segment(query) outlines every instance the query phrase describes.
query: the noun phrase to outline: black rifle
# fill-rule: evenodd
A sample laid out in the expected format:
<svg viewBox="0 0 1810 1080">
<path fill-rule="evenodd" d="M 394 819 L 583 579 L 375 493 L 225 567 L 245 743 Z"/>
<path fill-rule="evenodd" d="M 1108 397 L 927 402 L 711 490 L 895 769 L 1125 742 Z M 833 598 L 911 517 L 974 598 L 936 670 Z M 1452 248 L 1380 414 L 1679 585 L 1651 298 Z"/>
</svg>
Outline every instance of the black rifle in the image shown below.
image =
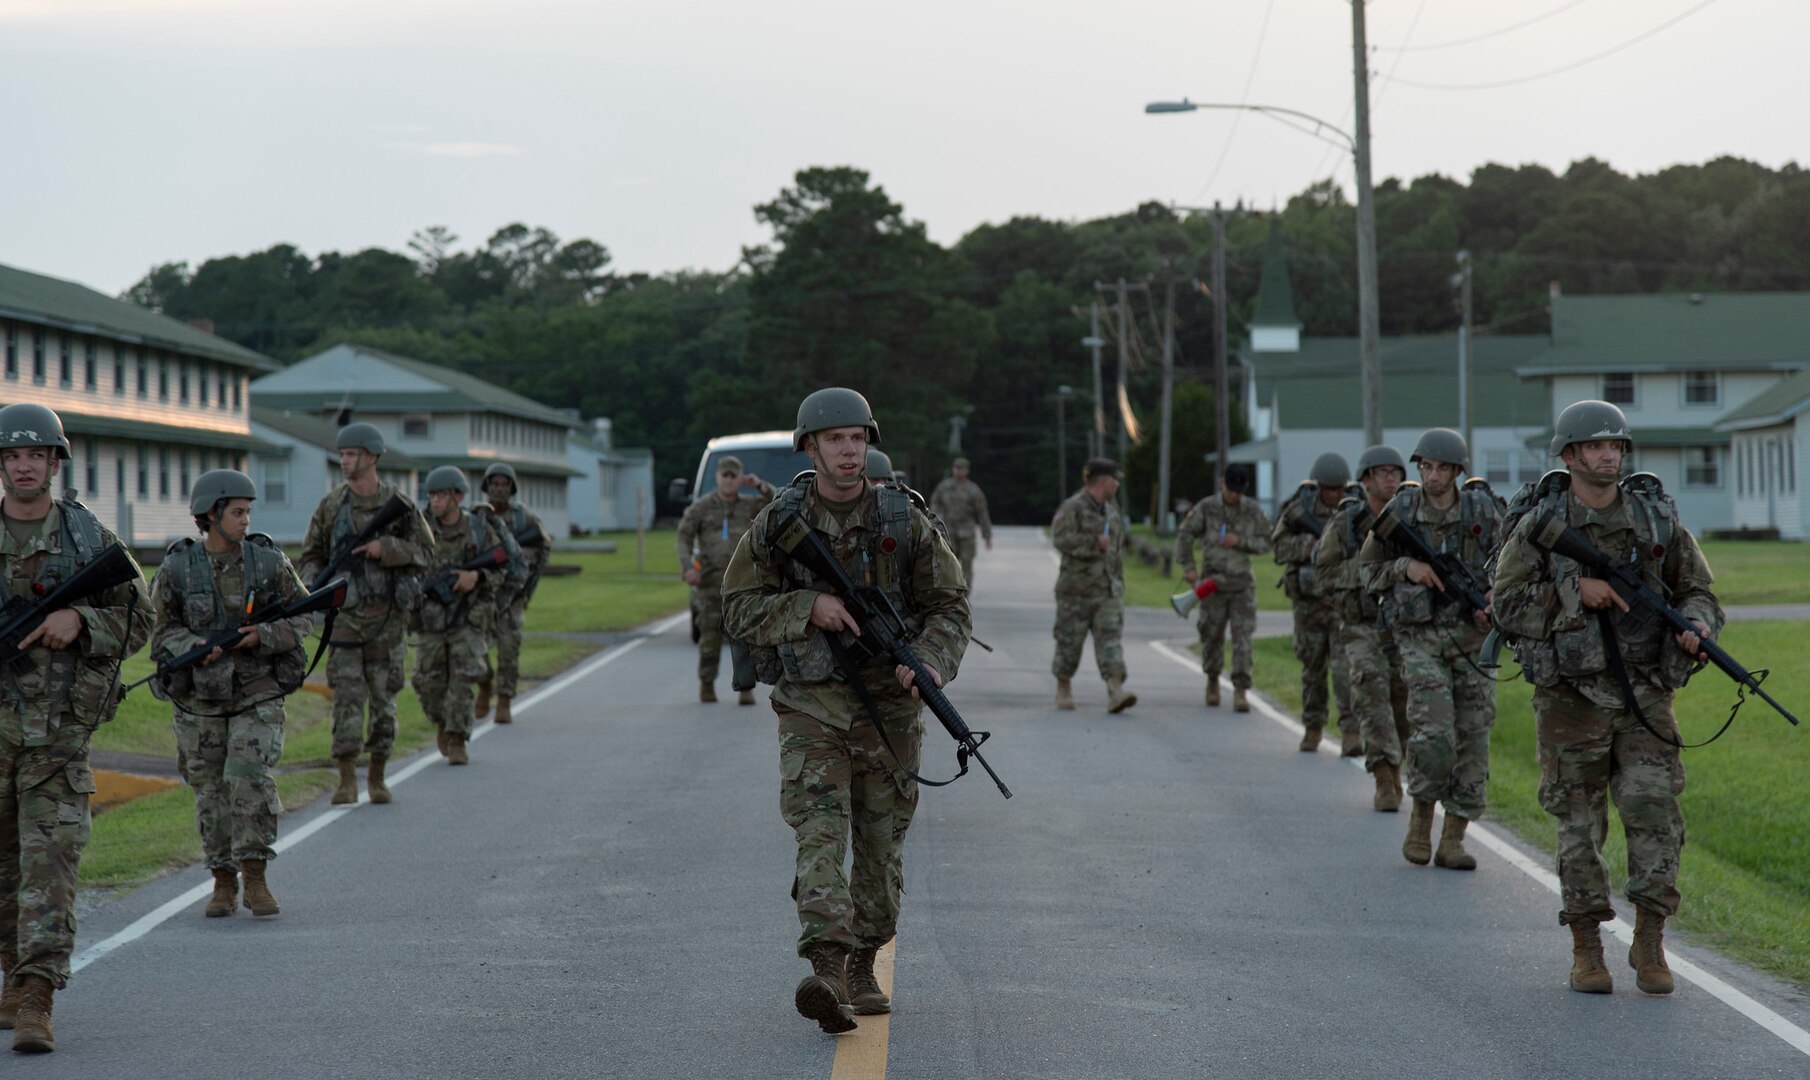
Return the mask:
<svg viewBox="0 0 1810 1080">
<path fill-rule="evenodd" d="M 410 507 L 400 494 L 393 494 L 378 510 L 364 528 L 336 553 L 315 577 L 309 587 L 311 592 L 320 590 L 329 583 L 357 551 L 378 537 L 379 533 L 409 513 Z"/>
<path fill-rule="evenodd" d="M 1795 726 L 1800 721 L 1760 687 L 1769 670 L 1749 671 L 1718 645 L 1702 636 L 1697 626 L 1645 583 L 1636 571 L 1625 565 L 1612 561 L 1581 532 L 1556 514 L 1546 511 L 1536 521 L 1529 538 L 1539 548 L 1574 560 L 1610 585 L 1618 596 L 1632 607 L 1638 606 L 1665 623 L 1675 633 L 1695 633 L 1700 635 L 1699 651 L 1742 688 L 1754 692 Z"/>
<path fill-rule="evenodd" d="M 140 579 L 139 569 L 120 544 L 111 544 L 94 559 L 79 568 L 68 578 L 52 587 L 36 600 L 20 597 L 10 598 L 0 610 L 0 649 L 6 664 L 17 666 L 28 663 L 29 650 L 20 650 L 21 643 L 43 624 L 48 616 L 103 591 Z"/>
<path fill-rule="evenodd" d="M 1378 517 L 1374 532 L 1382 541 L 1407 555 L 1430 565 L 1444 589 L 1442 595 L 1448 599 L 1461 602 L 1476 612 L 1487 614 L 1489 602 L 1485 595 L 1486 591 L 1469 566 L 1454 554 L 1435 551 L 1413 527 L 1396 516 L 1393 508 L 1386 508 Z"/>
<path fill-rule="evenodd" d="M 286 602 L 266 606 L 259 610 L 248 610 L 246 617 L 238 627 L 224 631 L 178 655 L 160 663 L 151 674 L 125 687 L 126 692 L 159 677 L 166 677 L 195 666 L 208 658 L 215 649 L 230 650 L 241 640 L 247 630 L 257 626 L 322 611 L 335 611 L 343 605 L 349 587 L 345 578 L 336 578 L 321 588 Z"/>
<path fill-rule="evenodd" d="M 542 529 L 531 523 L 513 536 L 521 549 L 540 548 L 546 546 L 548 538 Z M 527 580 L 521 585 L 517 598 L 523 599 L 524 603 L 530 602 L 538 586 L 541 576 L 540 569 L 536 568 L 530 572 Z"/>
<path fill-rule="evenodd" d="M 1291 521 L 1291 527 L 1298 532 L 1317 537 L 1323 533 L 1326 521 L 1316 513 L 1319 489 L 1317 484 L 1302 484 L 1294 497 L 1300 513 Z"/>
<path fill-rule="evenodd" d="M 481 552 L 472 559 L 463 564 L 445 568 L 425 583 L 423 592 L 451 611 L 467 594 L 456 593 L 454 589 L 458 573 L 468 571 L 485 571 L 503 566 L 508 562 L 509 554 L 504 546 L 498 545 Z"/>
<path fill-rule="evenodd" d="M 792 514 L 774 524 L 772 546 L 812 572 L 817 578 L 829 584 L 854 619 L 861 635 L 846 644 L 833 637 L 840 659 L 850 647 L 861 649 L 868 658 L 886 655 L 912 673 L 914 687 L 923 701 L 957 743 L 958 777 L 967 774 L 969 757 L 980 764 L 1005 798 L 1012 794 L 979 752 L 991 733 L 972 731 L 907 642 L 911 631 L 879 586 L 855 583 L 823 540 L 799 515 Z M 865 695 L 856 670 L 847 673 L 857 691 Z M 876 731 L 885 736 L 875 716 Z"/>
</svg>

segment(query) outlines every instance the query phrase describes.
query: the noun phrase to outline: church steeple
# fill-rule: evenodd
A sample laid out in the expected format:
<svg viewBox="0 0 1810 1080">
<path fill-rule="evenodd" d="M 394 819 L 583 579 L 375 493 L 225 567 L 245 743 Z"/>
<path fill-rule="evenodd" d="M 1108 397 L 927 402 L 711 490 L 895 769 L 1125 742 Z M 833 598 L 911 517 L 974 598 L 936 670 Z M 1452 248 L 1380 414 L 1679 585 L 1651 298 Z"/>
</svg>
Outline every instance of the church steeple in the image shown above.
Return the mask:
<svg viewBox="0 0 1810 1080">
<path fill-rule="evenodd" d="M 1257 300 L 1250 327 L 1251 349 L 1254 353 L 1299 352 L 1301 324 L 1296 311 L 1282 247 L 1279 216 L 1271 216 Z"/>
</svg>

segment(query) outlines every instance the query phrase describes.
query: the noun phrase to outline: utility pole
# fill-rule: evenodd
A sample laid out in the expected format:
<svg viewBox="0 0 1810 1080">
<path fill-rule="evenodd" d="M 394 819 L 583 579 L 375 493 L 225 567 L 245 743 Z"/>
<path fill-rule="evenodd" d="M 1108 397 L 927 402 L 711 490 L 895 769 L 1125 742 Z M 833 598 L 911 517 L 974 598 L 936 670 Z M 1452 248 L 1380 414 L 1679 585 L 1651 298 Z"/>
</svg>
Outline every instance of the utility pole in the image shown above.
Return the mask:
<svg viewBox="0 0 1810 1080">
<path fill-rule="evenodd" d="M 1459 269 L 1455 277 L 1460 293 L 1461 326 L 1459 332 L 1459 360 L 1458 383 L 1459 387 L 1461 431 L 1467 448 L 1471 448 L 1473 469 L 1480 474 L 1484 471 L 1476 462 L 1476 452 L 1472 442 L 1472 423 L 1471 362 L 1473 315 L 1473 267 L 1468 250 L 1459 250 L 1456 257 Z"/>
<path fill-rule="evenodd" d="M 1100 335 L 1100 306 L 1097 299 L 1091 306 L 1091 333 L 1084 343 L 1090 346 L 1092 351 L 1093 403 L 1093 424 L 1089 433 L 1089 456 L 1095 458 L 1103 456 L 1105 427 L 1102 370 L 1102 349 L 1104 342 Z M 1100 291 L 1100 284 L 1095 282 L 1096 291 Z"/>
<path fill-rule="evenodd" d="M 1364 0 L 1352 0 L 1355 95 L 1355 127 L 1354 150 L 1357 193 L 1357 233 L 1359 284 L 1360 380 L 1366 446 L 1383 443 L 1382 405 L 1375 210 L 1371 176 L 1369 80 Z"/>
<path fill-rule="evenodd" d="M 1212 268 L 1212 287 L 1214 310 L 1215 354 L 1214 387 L 1217 463 L 1216 482 L 1223 477 L 1229 462 L 1229 399 L 1226 262 L 1226 217 L 1216 202 L 1213 213 L 1214 245 Z"/>
<path fill-rule="evenodd" d="M 1165 318 L 1162 365 L 1162 383 L 1160 412 L 1161 434 L 1159 457 L 1158 503 L 1154 527 L 1158 535 L 1169 535 L 1168 522 L 1171 503 L 1172 418 L 1175 323 L 1174 282 L 1174 266 L 1169 265 L 1165 275 Z"/>
<path fill-rule="evenodd" d="M 1122 277 L 1117 283 L 1118 303 L 1118 358 L 1116 406 L 1122 410 L 1128 398 L 1126 375 L 1129 353 L 1129 333 L 1128 284 Z M 1118 419 L 1117 459 L 1122 475 L 1126 467 L 1127 447 L 1127 435 L 1125 417 L 1121 414 Z"/>
<path fill-rule="evenodd" d="M 1069 493 L 1067 482 L 1066 401 L 1074 392 L 1072 386 L 1058 385 L 1057 392 L 1058 431 L 1058 455 L 1059 499 L 1065 499 Z"/>
</svg>

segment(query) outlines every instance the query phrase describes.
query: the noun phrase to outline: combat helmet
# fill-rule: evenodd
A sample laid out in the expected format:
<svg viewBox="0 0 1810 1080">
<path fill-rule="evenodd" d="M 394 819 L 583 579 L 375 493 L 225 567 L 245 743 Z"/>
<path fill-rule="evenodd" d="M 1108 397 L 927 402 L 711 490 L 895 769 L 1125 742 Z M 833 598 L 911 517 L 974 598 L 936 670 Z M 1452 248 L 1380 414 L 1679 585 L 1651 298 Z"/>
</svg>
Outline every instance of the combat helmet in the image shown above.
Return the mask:
<svg viewBox="0 0 1810 1080">
<path fill-rule="evenodd" d="M 1549 453 L 1555 457 L 1560 456 L 1565 447 L 1574 443 L 1597 440 L 1624 440 L 1631 445 L 1633 440 L 1624 412 L 1614 404 L 1600 400 L 1584 400 L 1568 405 L 1560 414 L 1555 424 L 1555 432 L 1549 444 Z"/>
<path fill-rule="evenodd" d="M 1378 445 L 1366 449 L 1359 458 L 1357 466 L 1357 473 L 1360 480 L 1372 468 L 1380 466 L 1392 466 L 1402 470 L 1406 474 L 1406 463 L 1396 449 L 1385 445 Z"/>
<path fill-rule="evenodd" d="M 867 480 L 892 480 L 895 475 L 888 455 L 870 446 L 867 451 L 864 475 Z"/>
<path fill-rule="evenodd" d="M 463 470 L 453 465 L 443 465 L 432 470 L 428 475 L 425 482 L 425 490 L 429 493 L 442 490 L 452 490 L 462 494 L 469 494 L 469 483 Z"/>
<path fill-rule="evenodd" d="M 807 396 L 799 407 L 794 439 L 794 449 L 801 452 L 805 449 L 804 441 L 807 436 L 815 432 L 837 427 L 856 426 L 866 427 L 869 445 L 878 445 L 880 434 L 867 399 L 858 392 L 847 388 L 833 387 L 818 390 Z"/>
<path fill-rule="evenodd" d="M 255 484 L 246 473 L 230 469 L 215 469 L 202 473 L 195 481 L 190 492 L 190 504 L 192 516 L 203 517 L 211 513 L 215 506 L 222 501 L 237 498 L 256 500 L 258 496 Z"/>
<path fill-rule="evenodd" d="M 0 408 L 0 448 L 55 447 L 57 460 L 67 460 L 72 456 L 60 417 L 48 407 L 34 403 L 16 403 Z"/>
<path fill-rule="evenodd" d="M 1336 487 L 1343 488 L 1351 479 L 1349 463 L 1342 456 L 1334 452 L 1327 452 L 1319 456 L 1315 461 L 1310 471 L 1310 479 L 1317 485 L 1324 487 Z"/>
<path fill-rule="evenodd" d="M 1469 468 L 1469 454 L 1467 445 L 1461 433 L 1449 428 L 1431 428 L 1422 435 L 1416 444 L 1410 457 L 1410 461 L 1417 462 L 1423 458 L 1457 465 L 1461 472 Z"/>
<path fill-rule="evenodd" d="M 355 422 L 345 426 L 339 431 L 336 441 L 336 449 L 362 449 L 374 455 L 382 455 L 386 448 L 383 435 L 375 426 L 367 422 Z"/>
<path fill-rule="evenodd" d="M 511 495 L 517 494 L 519 490 L 519 485 L 516 473 L 512 466 L 504 462 L 494 462 L 487 467 L 483 475 L 481 486 L 487 489 L 489 478 L 499 475 L 504 476 L 509 480 L 511 487 Z"/>
</svg>

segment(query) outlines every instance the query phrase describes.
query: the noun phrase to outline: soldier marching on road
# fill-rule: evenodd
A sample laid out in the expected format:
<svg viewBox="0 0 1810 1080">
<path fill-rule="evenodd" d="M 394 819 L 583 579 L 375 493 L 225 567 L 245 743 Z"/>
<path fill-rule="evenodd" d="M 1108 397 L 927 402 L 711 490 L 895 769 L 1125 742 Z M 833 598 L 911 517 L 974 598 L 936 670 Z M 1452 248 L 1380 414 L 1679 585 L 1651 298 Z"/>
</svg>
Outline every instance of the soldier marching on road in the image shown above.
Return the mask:
<svg viewBox="0 0 1810 1080">
<path fill-rule="evenodd" d="M 497 725 L 512 723 L 511 703 L 518 690 L 519 662 L 526 611 L 552 553 L 552 539 L 541 520 L 516 499 L 518 484 L 514 468 L 506 463 L 496 462 L 486 468 L 483 478 L 483 490 L 491 510 L 503 528 L 515 538 L 525 561 L 526 581 L 518 588 L 498 588 L 493 637 L 497 654 L 494 680 Z M 478 683 L 474 717 L 481 718 L 489 712 L 494 681 L 488 676 Z"/>
<path fill-rule="evenodd" d="M 965 457 L 958 457 L 952 462 L 951 475 L 939 482 L 930 497 L 930 507 L 944 522 L 971 592 L 973 581 L 973 566 L 977 551 L 977 534 L 990 552 L 992 548 L 992 528 L 985 494 L 976 482 L 969 479 L 970 461 Z"/>
<path fill-rule="evenodd" d="M 1702 663 L 1699 645 L 1721 633 L 1724 615 L 1711 589 L 1712 575 L 1692 534 L 1677 522 L 1676 508 L 1649 474 L 1620 479 L 1634 440 L 1621 409 L 1604 401 L 1582 401 L 1561 412 L 1549 450 L 1565 465 L 1565 476 L 1549 475 L 1534 493 L 1537 506 L 1577 529 L 1612 560 L 1637 567 L 1641 577 L 1695 625 L 1695 633 L 1672 634 L 1660 623 L 1643 619 L 1608 583 L 1590 576 L 1576 561 L 1543 550 L 1532 539 L 1542 515 L 1524 512 L 1501 549 L 1495 578 L 1497 622 L 1514 643 L 1524 676 L 1532 685 L 1541 776 L 1540 803 L 1558 822 L 1557 866 L 1563 902 L 1559 920 L 1573 936 L 1572 990 L 1609 994 L 1613 980 L 1604 962 L 1599 924 L 1615 918 L 1603 853 L 1607 797 L 1616 802 L 1629 853 L 1627 895 L 1636 908 L 1635 938 L 1628 957 L 1641 991 L 1668 994 L 1675 987 L 1663 950 L 1663 927 L 1681 903 L 1676 881 L 1686 832 L 1678 800 L 1685 783 L 1672 697 Z"/>
<path fill-rule="evenodd" d="M 1179 527 L 1176 542 L 1176 559 L 1188 584 L 1193 585 L 1205 578 L 1215 579 L 1218 587 L 1199 604 L 1198 626 L 1202 650 L 1202 665 L 1206 678 L 1205 704 L 1211 708 L 1220 705 L 1219 677 L 1224 661 L 1226 632 L 1230 629 L 1235 712 L 1249 712 L 1247 693 L 1251 685 L 1252 641 L 1256 623 L 1255 579 L 1249 557 L 1270 550 L 1271 522 L 1250 494 L 1253 478 L 1249 465 L 1234 463 L 1224 469 L 1218 495 L 1196 502 Z M 1197 542 L 1202 549 L 1200 570 L 1195 569 L 1194 547 Z"/>
<path fill-rule="evenodd" d="M 741 459 L 728 455 L 718 462 L 715 488 L 692 503 L 683 514 L 678 529 L 676 544 L 683 579 L 693 587 L 693 610 L 699 648 L 699 700 L 704 703 L 716 703 L 715 682 L 719 672 L 723 638 L 723 575 L 742 538 L 747 534 L 757 514 L 773 500 L 776 488 L 761 478 L 745 471 Z M 738 703 L 742 705 L 756 704 L 752 689 L 739 691 Z"/>
<path fill-rule="evenodd" d="M 1356 756 L 1362 752 L 1362 734 L 1353 712 L 1346 660 L 1339 636 L 1339 608 L 1332 593 L 1318 579 L 1312 556 L 1328 521 L 1343 498 L 1350 479 L 1349 465 L 1339 454 L 1327 452 L 1314 461 L 1310 477 L 1279 510 L 1271 538 L 1277 563 L 1285 567 L 1284 585 L 1293 607 L 1292 639 L 1295 655 L 1302 665 L 1302 718 L 1306 729 L 1298 749 L 1309 752 L 1318 748 L 1328 717 L 1328 674 L 1339 713 L 1343 756 Z"/>
<path fill-rule="evenodd" d="M 1122 642 L 1124 596 L 1123 557 L 1128 538 L 1116 500 L 1121 480 L 1118 464 L 1110 459 L 1095 458 L 1083 467 L 1083 488 L 1060 505 L 1052 524 L 1052 542 L 1062 558 L 1056 585 L 1055 654 L 1052 669 L 1057 681 L 1056 708 L 1074 710 L 1071 681 L 1080 663 L 1083 647 L 1091 631 L 1096 664 L 1108 691 L 1107 711 L 1114 714 L 1136 705 L 1137 696 L 1123 688 L 1127 673 Z"/>
<path fill-rule="evenodd" d="M 208 917 L 231 917 L 237 905 L 240 873 L 244 880 L 244 906 L 255 916 L 275 916 L 280 909 L 266 882 L 266 864 L 274 858 L 281 804 L 272 770 L 284 752 L 285 696 L 299 688 L 306 672 L 304 640 L 312 625 L 311 616 L 301 615 L 248 627 L 237 644 L 213 651 L 196 666 L 172 673 L 157 691 L 172 701 L 181 772 L 195 794 L 197 823 L 205 858 L 216 885 L 203 913 Z M 245 473 L 220 468 L 200 475 L 190 494 L 190 506 L 203 539 L 185 538 L 169 546 L 153 583 L 152 658 L 162 664 L 240 625 L 254 609 L 290 601 L 307 594 L 285 554 L 266 534 L 248 532 L 257 488 Z"/>
</svg>

